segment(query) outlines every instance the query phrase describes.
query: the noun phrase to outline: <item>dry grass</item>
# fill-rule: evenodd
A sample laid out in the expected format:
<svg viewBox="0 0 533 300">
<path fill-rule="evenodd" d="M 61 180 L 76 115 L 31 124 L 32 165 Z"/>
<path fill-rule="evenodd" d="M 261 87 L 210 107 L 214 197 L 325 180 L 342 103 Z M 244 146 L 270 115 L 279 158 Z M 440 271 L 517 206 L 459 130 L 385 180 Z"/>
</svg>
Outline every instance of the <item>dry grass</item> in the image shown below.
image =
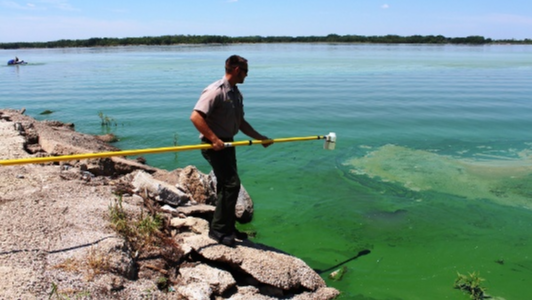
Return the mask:
<svg viewBox="0 0 533 300">
<path fill-rule="evenodd" d="M 112 205 L 109 206 L 109 212 L 112 228 L 126 240 L 132 248 L 134 253 L 162 245 L 161 241 L 164 235 L 161 230 L 164 224 L 163 219 L 160 215 L 156 214 L 152 215 L 144 212 L 142 208 L 140 214 L 137 216 L 128 215 L 122 207 L 122 197 L 119 195 Z"/>
<path fill-rule="evenodd" d="M 96 275 L 107 273 L 110 269 L 110 265 L 108 256 L 101 252 L 93 248 L 91 248 L 88 253 L 87 260 L 85 263 L 88 275 L 87 280 L 92 281 Z"/>
<path fill-rule="evenodd" d="M 152 278 L 160 289 L 164 290 L 176 277 L 175 267 L 181 262 L 183 256 L 183 252 L 175 240 L 171 237 L 170 221 L 157 212 L 156 201 L 144 196 L 144 204 L 139 213 L 126 212 L 122 206 L 122 191 L 131 190 L 122 186 L 120 191 L 115 191 L 117 198 L 109 207 L 109 212 L 111 227 L 120 235 L 124 238 L 129 245 L 132 252 L 132 257 L 137 261 L 139 269 L 145 268 L 149 268 L 159 273 L 160 278 Z M 151 268 L 152 263 L 157 267 Z"/>
<path fill-rule="evenodd" d="M 110 266 L 108 256 L 102 253 L 93 247 L 92 246 L 89 250 L 85 259 L 78 259 L 68 258 L 63 262 L 54 266 L 54 268 L 63 270 L 69 272 L 80 272 L 85 274 L 85 278 L 88 282 L 94 280 L 95 276 L 101 274 L 105 274 L 110 270 Z"/>
</svg>

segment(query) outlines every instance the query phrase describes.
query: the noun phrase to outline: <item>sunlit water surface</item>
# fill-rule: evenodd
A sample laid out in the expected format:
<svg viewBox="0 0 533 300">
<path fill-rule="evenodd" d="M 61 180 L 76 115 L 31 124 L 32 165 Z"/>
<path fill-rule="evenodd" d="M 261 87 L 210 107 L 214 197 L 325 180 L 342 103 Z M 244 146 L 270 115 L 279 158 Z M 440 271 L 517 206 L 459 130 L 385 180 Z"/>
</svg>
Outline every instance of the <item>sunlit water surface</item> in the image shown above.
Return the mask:
<svg viewBox="0 0 533 300">
<path fill-rule="evenodd" d="M 321 273 L 327 284 L 342 291 L 342 299 L 469 299 L 468 295 L 452 288 L 457 274 L 480 273 L 489 294 L 506 299 L 531 299 L 532 265 L 531 163 L 532 59 L 531 46 L 368 45 L 308 44 L 256 44 L 258 45 L 137 47 L 17 50 L 0 51 L 6 62 L 15 56 L 28 61 L 29 65 L 0 67 L 0 108 L 26 108 L 27 114 L 39 119 L 52 119 L 75 123 L 77 131 L 93 134 L 112 132 L 121 138 L 116 147 L 132 149 L 198 144 L 197 133 L 189 121 L 191 110 L 203 88 L 223 75 L 223 62 L 230 54 L 239 54 L 249 59 L 249 75 L 241 89 L 245 98 L 246 117 L 259 131 L 273 138 L 318 135 L 335 132 L 338 137 L 336 151 L 323 150 L 321 141 L 276 144 L 266 150 L 259 146 L 238 148 L 239 166 L 243 184 L 254 200 L 256 212 L 252 223 L 241 228 L 257 231 L 256 242 L 270 245 L 301 258 Z M 210 168 L 197 151 L 144 156 L 149 164 L 170 170 L 194 164 L 205 173 Z M 346 272 L 341 281 L 332 281 L 327 275 L 336 267 L 346 266 Z M 110 127 L 102 127 L 99 112 L 113 121 Z M 353 259 L 362 250 L 370 250 L 369 254 Z M 40 115 L 44 110 L 52 110 L 52 114 Z"/>
</svg>

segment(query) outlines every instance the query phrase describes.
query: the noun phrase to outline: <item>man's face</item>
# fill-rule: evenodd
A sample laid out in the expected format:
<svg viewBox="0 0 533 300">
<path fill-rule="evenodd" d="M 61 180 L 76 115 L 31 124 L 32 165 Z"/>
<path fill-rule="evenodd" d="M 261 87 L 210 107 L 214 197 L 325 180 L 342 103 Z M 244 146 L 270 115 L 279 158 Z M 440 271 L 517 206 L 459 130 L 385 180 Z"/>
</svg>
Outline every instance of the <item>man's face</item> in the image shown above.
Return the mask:
<svg viewBox="0 0 533 300">
<path fill-rule="evenodd" d="M 237 74 L 236 76 L 238 80 L 236 81 L 239 83 L 243 83 L 248 73 L 248 65 L 246 64 L 241 66 L 240 66 L 236 68 Z"/>
</svg>

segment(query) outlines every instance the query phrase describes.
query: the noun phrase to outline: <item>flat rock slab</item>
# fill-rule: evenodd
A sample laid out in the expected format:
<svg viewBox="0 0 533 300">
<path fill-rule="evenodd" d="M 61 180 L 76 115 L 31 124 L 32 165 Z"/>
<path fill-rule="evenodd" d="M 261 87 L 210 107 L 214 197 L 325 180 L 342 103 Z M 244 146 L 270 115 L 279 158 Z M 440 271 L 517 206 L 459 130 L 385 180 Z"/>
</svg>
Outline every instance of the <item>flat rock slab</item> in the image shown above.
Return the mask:
<svg viewBox="0 0 533 300">
<path fill-rule="evenodd" d="M 217 243 L 205 235 L 195 235 L 182 238 L 185 245 L 189 246 L 206 259 L 217 262 L 226 264 L 238 269 L 250 275 L 260 282 L 266 284 L 288 291 L 298 289 L 301 287 L 314 291 L 326 286 L 324 280 L 312 269 L 308 266 L 300 259 L 290 255 L 272 250 L 264 249 L 260 245 L 247 241 L 237 244 L 234 248 L 221 245 Z"/>
<path fill-rule="evenodd" d="M 202 214 L 213 213 L 215 210 L 215 206 L 211 205 L 201 204 L 196 204 L 198 205 L 182 206 L 177 207 L 177 211 L 186 215 Z"/>
<path fill-rule="evenodd" d="M 0 144 L 0 159 L 13 159 L 29 157 L 28 153 L 23 149 L 24 138 L 15 130 L 12 122 L 6 122 L 0 119 L 0 136 L 2 137 L 2 141 Z"/>
<path fill-rule="evenodd" d="M 173 206 L 177 206 L 183 203 L 190 201 L 190 196 L 169 183 L 155 179 L 149 174 L 145 172 L 139 171 L 134 177 L 132 181 L 132 185 L 137 189 L 141 191 L 146 190 L 150 193 L 158 196 L 162 202 Z"/>
<path fill-rule="evenodd" d="M 188 266 L 180 268 L 180 274 L 182 279 L 181 284 L 184 285 L 199 283 L 205 283 L 209 284 L 209 289 L 219 295 L 223 294 L 231 287 L 235 286 L 236 282 L 230 273 L 225 271 L 201 264 L 197 264 L 199 265 L 188 267 Z"/>
</svg>

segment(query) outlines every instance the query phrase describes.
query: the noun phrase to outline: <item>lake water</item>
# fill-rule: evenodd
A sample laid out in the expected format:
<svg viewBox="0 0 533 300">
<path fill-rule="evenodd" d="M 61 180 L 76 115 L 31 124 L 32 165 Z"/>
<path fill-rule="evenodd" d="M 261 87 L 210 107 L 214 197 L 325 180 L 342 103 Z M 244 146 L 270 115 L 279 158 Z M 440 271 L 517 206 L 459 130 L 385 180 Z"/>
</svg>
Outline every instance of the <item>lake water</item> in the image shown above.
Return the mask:
<svg viewBox="0 0 533 300">
<path fill-rule="evenodd" d="M 311 267 L 321 271 L 328 284 L 342 291 L 342 299 L 470 299 L 452 286 L 458 274 L 480 273 L 489 294 L 506 299 L 531 299 L 532 265 L 531 159 L 532 139 L 532 47 L 503 45 L 478 46 L 426 45 L 259 44 L 253 45 L 189 46 L 0 50 L 0 55 L 6 62 L 15 56 L 27 61 L 29 65 L 0 67 L 0 108 L 26 108 L 27 114 L 39 119 L 51 119 L 75 123 L 77 131 L 94 134 L 112 132 L 121 139 L 116 145 L 124 150 L 198 144 L 198 134 L 188 119 L 203 87 L 224 76 L 223 62 L 229 55 L 240 54 L 249 60 L 249 76 L 240 88 L 243 93 L 247 120 L 260 132 L 272 138 L 322 135 L 335 132 L 338 138 L 335 151 L 322 150 L 322 140 L 275 144 L 267 149 L 259 146 L 237 148 L 242 183 L 254 200 L 256 210 L 253 223 L 240 228 L 258 231 L 255 241 L 275 247 L 305 260 Z M 169 170 L 194 165 L 206 173 L 211 170 L 198 151 L 145 155 L 149 164 Z M 329 280 L 328 274 L 342 266 L 347 268 L 341 281 Z M 99 113 L 112 119 L 116 126 L 101 127 Z M 355 258 L 362 250 L 370 250 L 368 254 Z M 53 114 L 39 115 L 44 110 L 52 110 Z M 236 140 L 248 139 L 240 134 Z"/>
</svg>

